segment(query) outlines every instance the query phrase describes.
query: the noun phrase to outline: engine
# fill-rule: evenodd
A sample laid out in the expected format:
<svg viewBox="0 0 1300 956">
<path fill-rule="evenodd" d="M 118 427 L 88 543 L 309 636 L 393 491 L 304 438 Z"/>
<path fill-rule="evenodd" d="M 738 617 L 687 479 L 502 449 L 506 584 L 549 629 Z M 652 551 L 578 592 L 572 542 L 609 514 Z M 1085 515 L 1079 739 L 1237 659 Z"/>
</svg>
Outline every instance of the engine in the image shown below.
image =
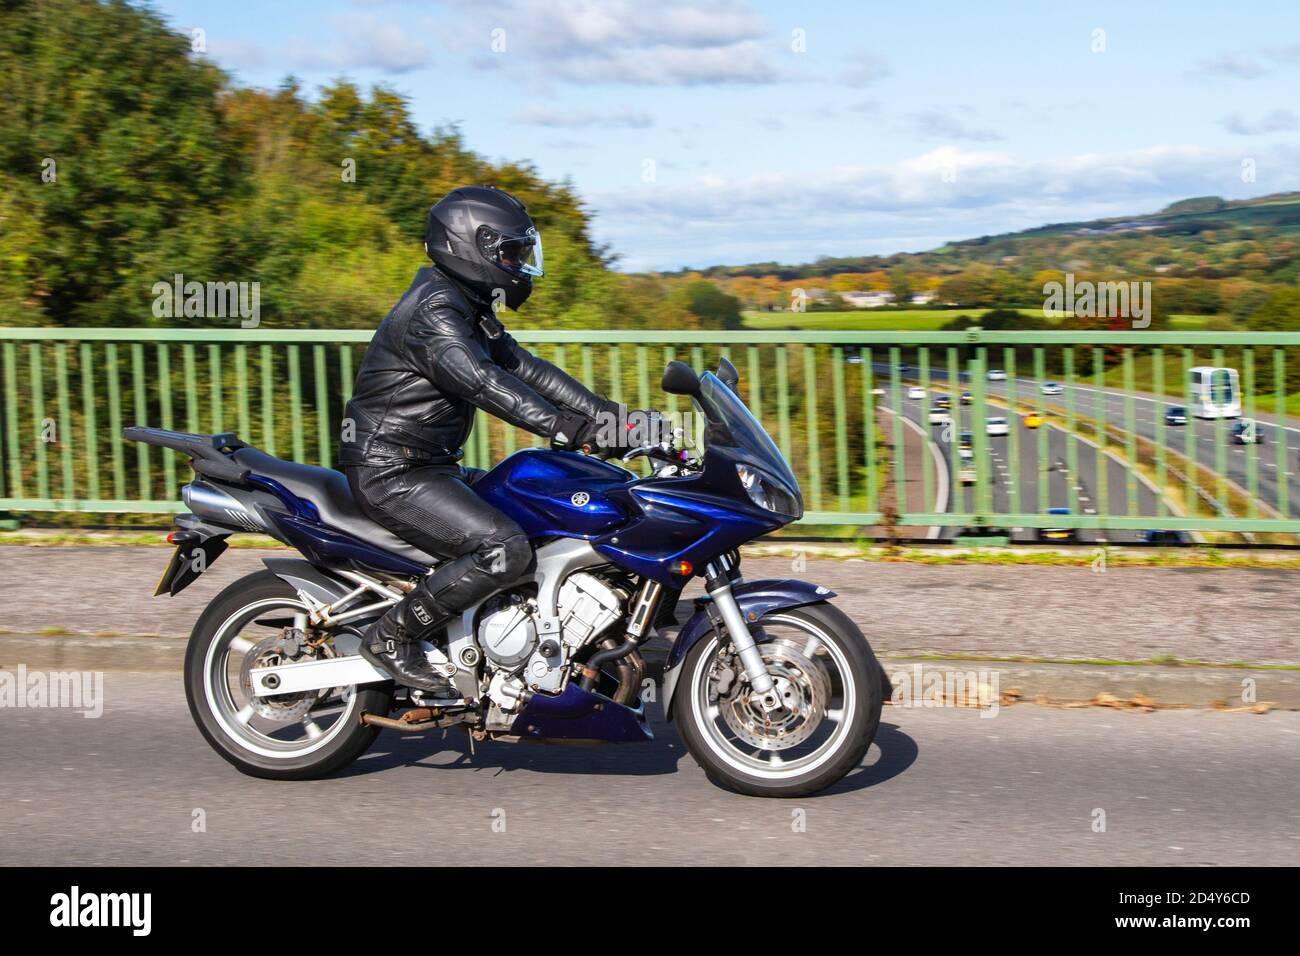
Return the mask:
<svg viewBox="0 0 1300 956">
<path fill-rule="evenodd" d="M 534 597 L 518 592 L 496 596 L 486 605 L 478 624 L 477 639 L 486 661 L 486 674 L 491 677 L 487 696 L 506 714 L 517 708 L 526 690 L 556 692 L 562 689 L 568 665 L 580 650 L 597 640 L 602 633 L 624 616 L 629 594 L 591 574 L 577 571 L 566 579 L 559 592 L 557 618 L 548 620 L 541 617 Z"/>
</svg>

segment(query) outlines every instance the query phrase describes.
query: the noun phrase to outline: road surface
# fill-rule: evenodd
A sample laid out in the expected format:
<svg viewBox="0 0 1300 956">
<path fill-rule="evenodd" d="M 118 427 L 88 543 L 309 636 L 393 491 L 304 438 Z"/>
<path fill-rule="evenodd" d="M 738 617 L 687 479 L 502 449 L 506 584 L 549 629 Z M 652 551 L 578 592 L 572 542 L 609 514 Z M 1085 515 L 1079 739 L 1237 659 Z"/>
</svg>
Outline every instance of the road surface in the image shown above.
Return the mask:
<svg viewBox="0 0 1300 956">
<path fill-rule="evenodd" d="M 694 763 L 672 727 L 656 721 L 654 743 L 593 748 L 482 744 L 470 759 L 461 733 L 423 737 L 381 736 L 373 751 L 335 779 L 280 784 L 244 777 L 211 752 L 191 724 L 176 675 L 106 674 L 106 710 L 98 720 L 63 710 L 0 710 L 0 862 L 7 864 L 420 864 L 438 865 L 618 863 L 639 864 L 1046 864 L 1293 865 L 1300 850 L 1300 805 L 1295 798 L 1300 746 L 1300 713 L 1242 714 L 1178 711 L 1144 714 L 1017 705 L 986 719 L 974 711 L 886 708 L 880 733 L 862 768 L 824 795 L 789 801 L 740 797 L 712 786 Z"/>
<path fill-rule="evenodd" d="M 1122 462 L 1108 456 L 1103 458 L 1103 469 L 1099 471 L 1096 446 L 1049 423 L 1034 430 L 1024 426 L 1024 416 L 1013 415 L 998 405 L 989 405 L 989 417 L 1005 417 L 1015 424 L 1015 435 L 987 437 L 993 514 L 1041 512 L 1044 508 L 1069 507 L 1073 513 L 1128 515 L 1131 501 L 1133 514 L 1153 516 L 1152 527 L 1158 527 L 1158 499 L 1154 491 L 1133 472 L 1133 482 L 1129 482 L 1130 471 Z M 929 424 L 928 415 L 934 396 L 942 391 L 932 387 L 925 400 L 906 400 L 904 410 L 905 417 L 926 429 L 945 463 L 951 463 L 949 440 L 959 431 L 974 431 L 973 406 L 959 407 L 957 428 Z M 1081 531 L 1078 540 L 1086 542 L 1137 543 L 1141 537 L 1138 531 Z M 974 488 L 952 481 L 947 511 L 974 512 Z M 1033 529 L 1012 529 L 1012 538 L 1025 542 L 1037 539 Z M 1018 445 L 1019 472 L 1012 473 L 1012 442 Z M 1040 505 L 1040 480 L 1045 474 L 1047 488 L 1046 505 Z M 1071 472 L 1069 445 L 1074 444 L 1078 470 Z M 946 536 L 961 529 L 948 528 L 941 533 Z M 1098 475 L 1105 475 L 1104 491 Z"/>
<path fill-rule="evenodd" d="M 1248 459 L 1254 455 L 1259 499 L 1269 505 L 1277 507 L 1280 484 L 1286 483 L 1289 502 L 1300 507 L 1300 477 L 1295 470 L 1300 448 L 1300 430 L 1288 422 L 1279 427 L 1272 415 L 1257 414 L 1266 442 L 1259 445 L 1238 445 L 1231 440 L 1232 421 L 1189 419 L 1187 426 L 1165 425 L 1160 429 L 1167 449 L 1185 458 L 1189 430 L 1198 464 L 1217 473 L 1216 433 L 1221 427 L 1226 451 L 1224 474 L 1243 488 L 1248 488 Z M 1185 404 L 1184 400 L 1134 393 L 1134 433 L 1153 442 L 1158 440 L 1158 418 L 1162 420 L 1166 407 Z M 1076 415 L 1096 420 L 1102 417 L 1097 411 L 1099 394 L 1095 387 L 1076 383 L 1073 387 L 1061 383 L 1062 394 L 1043 397 L 1047 405 L 1065 409 L 1072 399 Z M 1123 431 L 1128 430 L 1123 391 L 1107 389 L 1099 393 L 1105 421 Z M 1019 401 L 1037 404 L 1041 395 L 1037 380 L 1017 378 L 1014 392 Z M 1007 383 L 989 382 L 989 395 L 1006 399 Z M 1217 489 L 1210 487 L 1203 489 L 1214 495 Z"/>
</svg>

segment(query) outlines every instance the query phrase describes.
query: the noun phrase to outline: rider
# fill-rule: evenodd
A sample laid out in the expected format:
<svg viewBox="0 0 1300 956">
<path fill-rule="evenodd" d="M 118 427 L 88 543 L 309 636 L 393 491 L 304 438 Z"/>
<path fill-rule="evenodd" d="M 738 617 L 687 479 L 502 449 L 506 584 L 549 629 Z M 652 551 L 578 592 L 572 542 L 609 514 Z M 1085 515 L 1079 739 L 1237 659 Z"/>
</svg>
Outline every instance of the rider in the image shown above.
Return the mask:
<svg viewBox="0 0 1300 956">
<path fill-rule="evenodd" d="M 424 248 L 434 266 L 419 268 L 411 285 L 378 328 L 365 353 L 345 415 L 355 431 L 343 444 L 340 460 L 359 505 L 370 518 L 427 553 L 446 559 L 362 635 L 361 654 L 402 683 L 440 697 L 458 696 L 428 662 L 418 644 L 476 603 L 523 574 L 533 558 L 528 539 L 515 521 L 480 498 L 470 487 L 484 472 L 459 465 L 476 407 L 550 440 L 556 448 L 602 453 L 612 450 L 616 423 L 627 410 L 593 393 L 557 367 L 527 351 L 508 334 L 494 313 L 499 303 L 516 311 L 531 294 L 533 278 L 542 275 L 542 245 L 537 229 L 520 201 L 493 186 L 456 188 L 429 209 Z"/>
</svg>

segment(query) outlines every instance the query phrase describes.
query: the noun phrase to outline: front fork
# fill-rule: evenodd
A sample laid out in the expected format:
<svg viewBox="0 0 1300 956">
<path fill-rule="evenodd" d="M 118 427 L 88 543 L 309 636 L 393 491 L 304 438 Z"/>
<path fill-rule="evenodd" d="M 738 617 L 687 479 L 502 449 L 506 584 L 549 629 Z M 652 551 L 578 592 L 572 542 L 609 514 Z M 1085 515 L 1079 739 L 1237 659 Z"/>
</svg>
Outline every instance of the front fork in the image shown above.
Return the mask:
<svg viewBox="0 0 1300 956">
<path fill-rule="evenodd" d="M 777 711 L 781 706 L 780 696 L 732 590 L 733 584 L 740 581 L 738 571 L 724 557 L 707 565 L 705 588 L 720 616 L 752 687 L 757 694 L 765 712 Z"/>
</svg>

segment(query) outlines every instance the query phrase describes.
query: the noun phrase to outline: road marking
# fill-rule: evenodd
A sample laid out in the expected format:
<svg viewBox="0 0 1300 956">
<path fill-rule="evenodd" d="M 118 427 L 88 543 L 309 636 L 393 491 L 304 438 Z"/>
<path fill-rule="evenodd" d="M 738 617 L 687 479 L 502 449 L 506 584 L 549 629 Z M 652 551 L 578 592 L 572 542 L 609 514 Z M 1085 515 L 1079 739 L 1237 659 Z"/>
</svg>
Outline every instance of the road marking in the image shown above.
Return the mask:
<svg viewBox="0 0 1300 956">
<path fill-rule="evenodd" d="M 934 509 L 935 513 L 946 513 L 949 495 L 949 484 L 948 463 L 939 450 L 937 444 L 925 430 L 904 413 L 900 415 L 884 403 L 877 406 L 890 414 L 899 415 L 904 423 L 917 432 L 933 457 L 938 481 Z M 940 526 L 932 526 L 927 533 L 927 538 L 932 539 L 937 538 L 941 530 Z M 903 454 L 907 452 L 904 447 Z"/>
</svg>

